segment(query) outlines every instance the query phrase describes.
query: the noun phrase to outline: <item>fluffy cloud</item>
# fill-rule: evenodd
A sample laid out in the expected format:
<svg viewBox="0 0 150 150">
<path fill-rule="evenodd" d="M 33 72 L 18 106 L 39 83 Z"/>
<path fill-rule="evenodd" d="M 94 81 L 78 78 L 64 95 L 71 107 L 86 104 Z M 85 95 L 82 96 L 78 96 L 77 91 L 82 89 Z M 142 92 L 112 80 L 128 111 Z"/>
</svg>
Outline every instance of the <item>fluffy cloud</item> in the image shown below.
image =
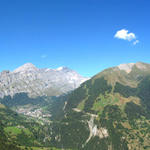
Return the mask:
<svg viewBox="0 0 150 150">
<path fill-rule="evenodd" d="M 120 39 L 131 41 L 135 39 L 136 39 L 136 37 L 134 33 L 129 33 L 128 30 L 124 29 L 117 31 L 114 37 Z"/>
</svg>

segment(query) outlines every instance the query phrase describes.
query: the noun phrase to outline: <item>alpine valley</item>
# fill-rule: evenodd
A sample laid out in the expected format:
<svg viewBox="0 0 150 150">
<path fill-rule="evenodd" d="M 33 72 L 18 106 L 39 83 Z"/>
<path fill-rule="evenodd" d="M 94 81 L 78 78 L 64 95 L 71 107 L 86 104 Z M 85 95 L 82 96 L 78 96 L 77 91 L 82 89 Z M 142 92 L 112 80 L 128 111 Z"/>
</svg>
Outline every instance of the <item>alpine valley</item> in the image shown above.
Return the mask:
<svg viewBox="0 0 150 150">
<path fill-rule="evenodd" d="M 22 66 L 12 72 L 8 71 L 1 72 L 0 77 L 0 150 L 72 150 L 150 150 L 150 64 L 139 62 L 136 63 L 122 64 L 118 66 L 107 69 L 97 74 L 91 78 L 87 78 L 83 77 L 71 69 L 65 67 L 61 67 L 57 69 L 39 69 L 29 63 Z"/>
</svg>

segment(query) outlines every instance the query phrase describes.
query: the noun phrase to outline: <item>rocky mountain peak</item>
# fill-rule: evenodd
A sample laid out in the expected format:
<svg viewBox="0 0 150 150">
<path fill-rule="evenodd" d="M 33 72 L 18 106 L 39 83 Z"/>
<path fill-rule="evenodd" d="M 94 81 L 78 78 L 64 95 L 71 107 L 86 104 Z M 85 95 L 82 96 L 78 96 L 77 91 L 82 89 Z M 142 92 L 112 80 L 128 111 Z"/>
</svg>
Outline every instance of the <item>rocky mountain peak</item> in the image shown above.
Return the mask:
<svg viewBox="0 0 150 150">
<path fill-rule="evenodd" d="M 37 71 L 38 69 L 39 68 L 35 68 L 37 67 L 31 63 L 27 63 L 23 65 L 13 71 L 13 73 L 20 73 L 24 72 Z"/>
<path fill-rule="evenodd" d="M 121 70 L 123 70 L 127 72 L 128 73 L 129 73 L 133 70 L 132 69 L 134 66 L 139 69 L 144 71 L 145 70 L 150 69 L 150 65 L 142 62 L 139 62 L 135 63 L 131 63 L 125 64 L 121 64 L 118 66 L 117 67 Z"/>
<path fill-rule="evenodd" d="M 121 70 L 123 70 L 127 72 L 128 73 L 130 73 L 132 69 L 132 67 L 136 64 L 134 63 L 130 63 L 126 64 L 121 64 L 117 67 Z"/>
<path fill-rule="evenodd" d="M 0 74 L 0 97 L 8 96 L 9 95 L 13 96 L 17 93 L 27 93 L 31 96 L 58 96 L 62 94 L 64 94 L 80 86 L 80 84 L 89 79 L 90 78 L 83 77 L 79 74 L 73 70 L 70 69 L 66 67 L 60 67 L 56 69 L 42 68 L 40 69 L 35 66 L 31 63 L 27 63 L 22 66 L 9 73 L 10 72 L 5 71 Z"/>
<path fill-rule="evenodd" d="M 147 64 L 146 64 L 142 62 L 138 62 L 135 64 L 138 69 L 146 69 L 147 68 Z"/>
<path fill-rule="evenodd" d="M 10 73 L 10 71 L 9 70 L 5 70 L 1 72 L 0 75 L 6 75 Z"/>
</svg>

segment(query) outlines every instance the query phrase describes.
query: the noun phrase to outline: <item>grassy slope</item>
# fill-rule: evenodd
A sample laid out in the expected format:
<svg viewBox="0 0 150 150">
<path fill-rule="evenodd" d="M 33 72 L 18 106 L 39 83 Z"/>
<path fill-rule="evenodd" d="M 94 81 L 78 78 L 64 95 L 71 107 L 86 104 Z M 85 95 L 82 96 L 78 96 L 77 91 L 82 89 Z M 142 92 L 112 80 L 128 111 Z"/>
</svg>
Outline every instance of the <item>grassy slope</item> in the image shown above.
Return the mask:
<svg viewBox="0 0 150 150">
<path fill-rule="evenodd" d="M 82 145 L 78 144 L 81 140 L 76 138 L 73 140 L 75 133 L 69 129 L 74 128 L 74 122 L 80 121 L 85 123 L 85 126 L 80 125 L 74 129 L 85 135 L 86 139 L 83 139 L 82 143 L 85 142 L 88 137 L 88 132 L 86 122 L 90 119 L 90 114 L 88 117 L 87 113 L 95 114 L 99 116 L 94 119 L 96 125 L 100 128 L 102 127 L 107 128 L 109 134 L 108 138 L 99 139 L 97 136 L 93 137 L 86 145 L 84 149 L 89 150 L 94 148 L 94 150 L 103 149 L 101 150 L 109 149 L 118 150 L 137 149 L 135 150 L 149 149 L 150 143 L 150 111 L 149 113 L 150 107 L 150 71 L 146 70 L 142 71 L 135 67 L 128 75 L 125 71 L 120 71 L 112 68 L 105 71 L 97 75 L 90 80 L 84 83 L 76 90 L 71 93 L 68 97 L 68 102 L 65 111 L 66 111 L 65 120 L 60 123 L 66 123 L 66 126 L 59 126 L 59 130 L 54 134 L 63 136 L 64 132 L 70 133 L 71 131 L 72 136 L 70 136 L 70 142 L 74 143 L 72 147 L 69 145 L 65 145 L 66 140 L 59 139 L 54 141 L 57 146 L 63 145 L 67 148 L 82 149 Z M 73 108 L 79 108 L 78 112 L 73 112 Z"/>
</svg>

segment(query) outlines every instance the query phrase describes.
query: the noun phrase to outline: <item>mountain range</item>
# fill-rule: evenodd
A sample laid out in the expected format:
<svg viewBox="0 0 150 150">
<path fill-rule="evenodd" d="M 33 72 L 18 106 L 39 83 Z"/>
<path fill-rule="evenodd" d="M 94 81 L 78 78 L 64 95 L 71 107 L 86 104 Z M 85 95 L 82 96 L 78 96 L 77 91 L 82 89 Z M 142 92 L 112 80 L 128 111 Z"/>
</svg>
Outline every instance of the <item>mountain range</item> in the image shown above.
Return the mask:
<svg viewBox="0 0 150 150">
<path fill-rule="evenodd" d="M 12 139 L 16 136 L 15 140 L 17 145 L 22 149 L 24 145 L 28 149 L 35 147 L 40 150 L 40 146 L 50 149 L 81 150 L 150 150 L 150 64 L 140 62 L 135 63 L 122 64 L 118 66 L 106 69 L 84 82 L 79 85 L 76 89 L 72 90 L 63 96 L 55 97 L 52 104 L 48 96 L 42 96 L 35 99 L 27 96 L 25 102 L 32 102 L 33 104 L 26 103 L 22 104 L 22 100 L 19 106 L 15 110 L 14 107 L 18 104 L 21 99 L 24 99 L 25 95 L 18 96 L 14 95 L 11 105 L 8 105 L 8 98 L 5 97 L 1 98 L 1 102 L 9 107 L 9 108 L 2 105 L 0 109 L 0 116 L 2 119 L 3 129 L 1 129 L 3 134 L 10 133 L 9 138 Z M 19 113 L 18 109 L 27 109 L 26 112 L 30 112 L 33 116 L 27 117 L 27 114 L 23 115 L 24 118 L 20 118 L 20 114 L 13 112 L 10 108 Z M 59 114 L 53 121 L 44 111 L 42 115 L 39 115 L 45 110 L 47 111 L 53 109 L 54 114 Z M 11 74 L 16 74 L 21 76 L 20 74 L 26 75 L 26 64 L 25 67 L 18 68 Z M 63 67 L 52 71 L 56 72 L 60 72 L 63 70 L 64 75 L 68 73 Z M 27 144 L 22 142 L 19 137 L 26 138 L 28 142 Z M 28 79 L 30 79 L 30 74 L 33 70 L 28 69 Z M 39 114 L 36 119 L 33 118 L 35 114 Z M 21 130 L 19 133 L 14 132 L 17 130 Z M 10 140 L 10 144 L 14 146 L 14 144 Z M 36 72 L 42 72 L 38 71 L 33 67 Z M 37 103 L 38 107 L 34 108 Z M 0 76 L 4 76 L 2 72 Z M 16 122 L 12 119 L 16 118 Z M 30 110 L 32 106 L 33 111 Z M 16 105 L 13 105 L 14 101 Z M 11 119 L 7 119 L 11 116 Z M 14 115 L 9 115 L 9 113 Z M 20 128 L 21 125 L 22 130 Z"/>
<path fill-rule="evenodd" d="M 56 69 L 51 69 L 47 68 L 43 69 L 36 68 L 33 64 L 29 63 L 27 63 L 22 66 L 18 68 L 11 72 L 9 71 L 4 71 L 0 73 L 0 97 L 2 98 L 5 96 L 9 96 L 7 95 L 13 96 L 18 93 L 27 93 L 30 97 L 45 96 L 58 96 L 73 90 L 78 87 L 81 86 L 79 85 L 90 78 L 83 77 L 76 72 L 66 67 L 60 67 Z"/>
</svg>

